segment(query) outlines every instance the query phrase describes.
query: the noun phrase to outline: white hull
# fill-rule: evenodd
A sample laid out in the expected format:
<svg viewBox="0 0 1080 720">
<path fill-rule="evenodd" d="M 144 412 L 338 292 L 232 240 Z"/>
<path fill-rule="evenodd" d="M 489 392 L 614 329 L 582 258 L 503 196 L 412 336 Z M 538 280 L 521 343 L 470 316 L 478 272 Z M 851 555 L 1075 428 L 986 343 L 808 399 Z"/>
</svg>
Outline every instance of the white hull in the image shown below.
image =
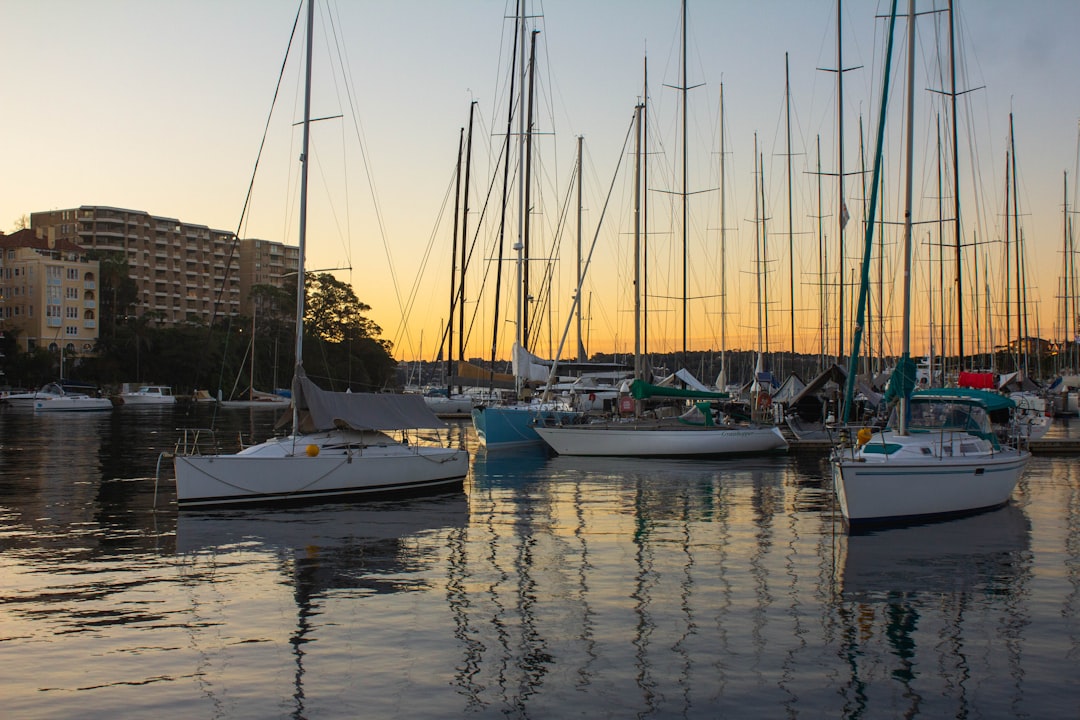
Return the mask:
<svg viewBox="0 0 1080 720">
<path fill-rule="evenodd" d="M 109 399 L 78 396 L 63 396 L 36 400 L 33 407 L 35 412 L 40 413 L 65 412 L 96 412 L 112 410 L 113 406 Z"/>
<path fill-rule="evenodd" d="M 427 406 L 437 415 L 469 415 L 476 403 L 472 397 L 463 395 L 456 395 L 451 397 L 431 396 L 425 396 L 424 400 Z"/>
<path fill-rule="evenodd" d="M 463 449 L 404 445 L 382 435 L 329 432 L 273 439 L 231 455 L 177 455 L 174 460 L 178 505 L 187 507 L 196 506 L 280 502 L 428 492 L 461 484 L 468 471 L 468 453 Z M 318 454 L 308 455 L 309 446 L 318 447 Z M 382 438 L 378 444 L 367 444 L 377 437 Z"/>
<path fill-rule="evenodd" d="M 740 427 L 675 425 L 670 423 L 618 423 L 555 427 L 535 427 L 537 434 L 560 455 L 642 457 L 708 456 L 786 451 L 788 444 L 777 427 Z"/>
<path fill-rule="evenodd" d="M 120 393 L 119 398 L 123 405 L 128 406 L 168 406 L 175 405 L 176 399 L 172 394 L 171 388 L 160 386 L 145 386 L 134 392 Z"/>
<path fill-rule="evenodd" d="M 925 517 L 968 513 L 1004 505 L 1009 499 L 1030 457 L 1029 453 L 1010 448 L 991 450 L 984 446 L 987 442 L 965 433 L 950 433 L 900 437 L 888 432 L 858 451 L 842 450 L 833 463 L 833 477 L 842 513 L 849 523 L 882 523 Z M 902 445 L 894 452 L 865 452 L 866 447 L 884 446 Z"/>
</svg>

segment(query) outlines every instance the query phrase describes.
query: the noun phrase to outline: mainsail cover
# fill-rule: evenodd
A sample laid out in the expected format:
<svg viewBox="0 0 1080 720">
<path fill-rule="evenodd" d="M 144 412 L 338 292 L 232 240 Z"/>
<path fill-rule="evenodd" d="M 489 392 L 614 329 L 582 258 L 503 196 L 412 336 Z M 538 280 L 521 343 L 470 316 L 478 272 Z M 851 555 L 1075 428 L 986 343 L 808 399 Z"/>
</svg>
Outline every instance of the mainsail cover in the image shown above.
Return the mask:
<svg viewBox="0 0 1080 720">
<path fill-rule="evenodd" d="M 294 398 L 299 410 L 307 412 L 308 416 L 303 424 L 318 430 L 329 430 L 344 424 L 356 430 L 405 430 L 419 428 L 443 428 L 447 425 L 431 411 L 420 394 L 409 394 L 332 392 L 321 389 L 306 377 L 301 375 L 294 379 Z"/>
</svg>

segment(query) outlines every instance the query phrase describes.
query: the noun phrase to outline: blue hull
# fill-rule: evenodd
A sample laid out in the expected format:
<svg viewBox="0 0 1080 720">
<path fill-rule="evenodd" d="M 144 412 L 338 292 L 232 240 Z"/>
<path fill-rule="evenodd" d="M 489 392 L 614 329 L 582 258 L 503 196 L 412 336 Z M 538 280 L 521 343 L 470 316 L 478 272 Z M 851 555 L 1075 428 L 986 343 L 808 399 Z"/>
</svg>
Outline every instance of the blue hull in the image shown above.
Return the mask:
<svg viewBox="0 0 1080 720">
<path fill-rule="evenodd" d="M 547 423 L 573 423 L 579 420 L 583 413 L 575 411 L 547 409 L 527 406 L 494 406 L 474 408 L 472 412 L 473 424 L 481 445 L 489 449 L 498 448 L 524 447 L 531 445 L 542 445 L 543 441 L 535 431 L 534 424 L 538 418 Z"/>
</svg>

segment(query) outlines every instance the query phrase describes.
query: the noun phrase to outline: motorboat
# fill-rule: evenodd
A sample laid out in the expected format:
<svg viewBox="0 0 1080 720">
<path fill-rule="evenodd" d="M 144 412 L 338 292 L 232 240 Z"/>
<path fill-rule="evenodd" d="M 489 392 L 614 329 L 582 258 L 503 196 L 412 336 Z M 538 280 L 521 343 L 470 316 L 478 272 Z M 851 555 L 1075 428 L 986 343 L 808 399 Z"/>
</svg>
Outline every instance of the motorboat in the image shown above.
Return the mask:
<svg viewBox="0 0 1080 720">
<path fill-rule="evenodd" d="M 158 385 L 144 385 L 134 391 L 121 393 L 117 398 L 124 406 L 168 406 L 175 405 L 176 399 L 172 392 L 171 387 Z"/>
</svg>

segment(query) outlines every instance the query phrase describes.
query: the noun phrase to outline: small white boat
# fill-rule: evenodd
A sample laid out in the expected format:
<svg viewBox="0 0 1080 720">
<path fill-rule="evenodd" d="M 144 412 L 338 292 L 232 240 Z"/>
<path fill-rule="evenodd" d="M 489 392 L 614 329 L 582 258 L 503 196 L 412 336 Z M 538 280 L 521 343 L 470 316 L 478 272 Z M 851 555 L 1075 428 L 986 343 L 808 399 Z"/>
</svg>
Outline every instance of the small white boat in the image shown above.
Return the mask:
<svg viewBox="0 0 1080 720">
<path fill-rule="evenodd" d="M 920 518 L 971 513 L 1004 505 L 1009 499 L 1030 457 L 1030 453 L 1000 443 L 990 423 L 989 412 L 1015 405 L 1009 398 L 984 391 L 956 388 L 917 391 L 910 399 L 910 416 L 906 428 L 900 429 L 895 414 L 886 430 L 878 434 L 865 433 L 854 447 L 836 449 L 833 460 L 833 477 L 841 511 L 850 525 L 904 522 Z"/>
<path fill-rule="evenodd" d="M 124 406 L 152 406 L 175 405 L 176 399 L 170 386 L 147 385 L 139 387 L 136 391 L 121 393 L 118 397 Z"/>
<path fill-rule="evenodd" d="M 112 410 L 113 404 L 110 399 L 94 394 L 67 391 L 57 383 L 53 383 L 55 394 L 43 394 L 33 401 L 33 408 L 36 413 L 74 412 L 96 412 Z"/>
</svg>

